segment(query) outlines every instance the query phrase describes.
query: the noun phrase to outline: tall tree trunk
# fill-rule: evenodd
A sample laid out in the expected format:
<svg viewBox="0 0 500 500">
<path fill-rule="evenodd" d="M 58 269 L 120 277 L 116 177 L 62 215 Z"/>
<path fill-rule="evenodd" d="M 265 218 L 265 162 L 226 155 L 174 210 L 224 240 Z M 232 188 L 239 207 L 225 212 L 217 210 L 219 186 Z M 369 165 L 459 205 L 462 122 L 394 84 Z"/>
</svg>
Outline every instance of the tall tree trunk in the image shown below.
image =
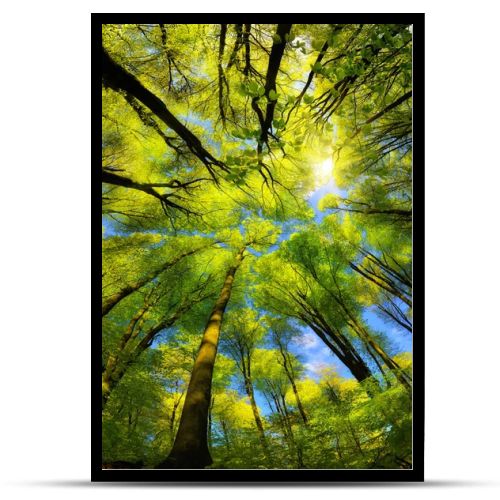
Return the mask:
<svg viewBox="0 0 500 500">
<path fill-rule="evenodd" d="M 358 353 L 348 338 L 340 329 L 333 326 L 321 313 L 315 306 L 308 303 L 307 298 L 303 293 L 298 292 L 292 295 L 293 300 L 299 305 L 302 310 L 299 314 L 300 319 L 306 323 L 331 350 L 339 359 L 351 372 L 356 379 L 360 382 L 368 378 L 372 377 L 372 373 L 362 358 Z M 341 300 L 327 288 L 325 288 L 332 296 L 337 301 Z M 321 281 L 315 280 L 322 286 Z"/>
<path fill-rule="evenodd" d="M 270 391 L 271 396 L 276 408 L 277 415 L 278 413 L 280 426 L 282 430 L 284 438 L 287 443 L 290 449 L 290 440 L 286 418 L 284 411 L 279 400 L 279 397 L 272 388 Z"/>
<path fill-rule="evenodd" d="M 267 381 L 267 385 L 269 390 L 269 394 L 274 402 L 275 410 L 273 410 L 271 402 L 269 402 L 270 409 L 278 415 L 279 426 L 280 426 L 283 434 L 283 438 L 288 448 L 290 457 L 296 455 L 297 459 L 297 468 L 304 468 L 302 453 L 302 450 L 297 445 L 291 426 L 284 396 L 280 389 L 275 387 L 270 381 Z"/>
<path fill-rule="evenodd" d="M 356 435 L 355 431 L 349 418 L 349 415 L 347 415 L 347 419 L 348 427 L 350 431 L 352 437 L 356 445 L 356 447 L 359 451 L 361 455 L 364 455 L 360 442 L 357 436 Z"/>
<path fill-rule="evenodd" d="M 336 439 L 336 443 L 335 450 L 337 454 L 338 458 L 341 463 L 343 467 L 345 467 L 345 463 L 341 449 L 340 442 L 340 438 L 338 434 L 336 433 L 334 433 Z"/>
<path fill-rule="evenodd" d="M 294 394 L 297 404 L 300 413 L 304 424 L 307 424 L 308 420 L 303 406 L 298 393 L 294 378 L 292 376 L 288 376 L 291 383 Z"/>
<path fill-rule="evenodd" d="M 379 361 L 375 353 L 370 346 L 366 341 L 363 341 L 366 349 L 368 353 L 375 363 L 378 369 L 382 375 L 386 383 L 388 388 L 391 387 L 391 382 L 385 371 L 383 367 Z"/>
<path fill-rule="evenodd" d="M 193 301 L 182 305 L 170 316 L 162 320 L 146 331 L 144 335 L 136 347 L 127 352 L 127 344 L 125 344 L 119 353 L 113 356 L 113 363 L 108 370 L 107 368 L 102 376 L 102 410 L 103 410 L 112 392 L 121 380 L 127 371 L 130 365 L 134 363 L 145 350 L 149 348 L 158 333 L 166 328 L 170 327 L 176 323 L 184 313 L 188 311 L 196 301 Z M 131 339 L 135 340 L 136 331 Z"/>
<path fill-rule="evenodd" d="M 332 351 L 349 370 L 358 382 L 362 382 L 373 375 L 370 369 L 356 351 L 346 336 L 339 334 L 331 329 L 328 332 L 328 338 L 324 329 L 319 327 L 318 325 L 304 317 L 304 320 L 318 336 Z"/>
<path fill-rule="evenodd" d="M 387 279 L 384 283 L 383 278 L 371 272 L 372 276 L 368 273 L 366 269 L 358 267 L 354 263 L 350 262 L 349 266 L 365 278 L 393 295 L 398 298 L 411 308 L 412 306 L 412 300 L 408 297 L 391 282 L 390 285 Z"/>
<path fill-rule="evenodd" d="M 245 386 L 246 392 L 250 400 L 252 410 L 262 447 L 268 463 L 272 468 L 273 464 L 264 430 L 263 424 L 260 415 L 258 407 L 256 403 L 252 381 L 249 376 L 245 376 Z"/>
<path fill-rule="evenodd" d="M 295 383 L 295 379 L 293 371 L 293 367 L 290 362 L 288 352 L 285 352 L 284 348 L 280 340 L 276 338 L 283 361 L 283 365 L 286 374 L 291 384 L 297 404 L 300 413 L 304 424 L 307 424 L 307 417 L 298 393 L 298 391 Z"/>
<path fill-rule="evenodd" d="M 140 325 L 144 319 L 144 315 L 149 308 L 150 305 L 147 297 L 144 304 L 133 316 L 120 340 L 116 351 L 110 353 L 106 362 L 105 367 L 102 373 L 102 409 L 103 409 L 112 390 L 116 384 L 113 380 L 113 374 L 117 368 L 121 357 L 123 357 L 125 347 L 131 338 L 137 336 L 141 328 L 138 324 Z"/>
<path fill-rule="evenodd" d="M 297 442 L 294 435 L 290 420 L 290 415 L 287 408 L 284 394 L 281 393 L 280 395 L 283 407 L 284 416 L 285 424 L 287 428 L 290 442 L 290 446 L 289 448 L 292 453 L 295 452 L 297 459 L 297 468 L 305 468 L 303 461 L 303 456 L 301 446 Z"/>
<path fill-rule="evenodd" d="M 210 245 L 187 251 L 168 261 L 159 267 L 132 283 L 124 285 L 123 287 L 114 294 L 107 298 L 102 304 L 102 317 L 109 313 L 111 309 L 115 306 L 122 300 L 132 293 L 138 290 L 150 282 L 158 276 L 164 271 L 173 266 L 186 257 L 194 254 L 203 249 L 208 248 Z"/>
<path fill-rule="evenodd" d="M 243 41 L 245 48 L 245 63 L 243 71 L 243 73 L 246 77 L 249 76 L 250 71 L 251 67 L 250 54 L 250 45 L 249 38 L 251 30 L 251 24 L 245 24 L 244 27 L 243 37 Z"/>
<path fill-rule="evenodd" d="M 347 306 L 340 294 L 338 295 L 334 293 L 329 289 L 325 288 L 330 294 L 337 304 L 339 304 L 345 314 L 348 325 L 356 332 L 360 339 L 371 347 L 375 353 L 377 353 L 389 369 L 393 371 L 398 381 L 410 392 L 412 388 L 411 378 L 401 371 L 400 367 L 381 347 L 358 321 L 354 315 Z"/>
<path fill-rule="evenodd" d="M 226 68 L 228 71 L 234 63 L 235 62 L 237 53 L 243 43 L 243 24 L 235 24 L 235 27 L 236 37 L 234 46 L 229 58 L 228 64 Z"/>
<path fill-rule="evenodd" d="M 182 399 L 184 392 L 182 392 L 178 398 L 173 400 L 175 401 L 174 402 L 172 412 L 169 419 L 169 426 L 170 444 L 173 445 L 174 438 L 175 422 L 176 417 L 177 409 Z"/>
<path fill-rule="evenodd" d="M 335 405 L 339 403 L 340 401 L 339 397 L 336 392 L 332 385 L 328 382 L 326 382 L 326 390 L 327 396 L 330 401 L 335 404 Z"/>
<path fill-rule="evenodd" d="M 246 246 L 243 246 L 239 251 L 232 265 L 228 271 L 218 299 L 212 311 L 206 326 L 192 372 L 177 433 L 172 450 L 166 460 L 159 464 L 156 468 L 203 468 L 212 463 L 207 441 L 207 433 L 208 413 L 211 396 L 212 377 L 217 351 L 219 338 L 224 312 L 230 297 L 235 275 L 243 260 Z"/>
<path fill-rule="evenodd" d="M 385 364 L 394 374 L 397 380 L 409 391 L 411 391 L 412 386 L 410 378 L 402 371 L 400 366 L 394 361 L 362 326 L 361 326 L 351 314 L 349 324 L 353 330 L 357 332 L 362 341 L 367 343 L 374 352 L 378 354 Z"/>
<path fill-rule="evenodd" d="M 224 440 L 226 445 L 227 452 L 230 452 L 231 447 L 230 444 L 229 434 L 228 431 L 227 426 L 224 420 L 222 418 L 221 422 L 221 426 L 223 431 Z"/>
<path fill-rule="evenodd" d="M 218 72 L 218 92 L 219 114 L 224 128 L 226 125 L 226 119 L 224 107 L 224 98 L 223 91 L 225 84 L 227 88 L 227 82 L 224 73 L 222 65 L 227 31 L 227 24 L 221 24 L 219 47 Z"/>
</svg>

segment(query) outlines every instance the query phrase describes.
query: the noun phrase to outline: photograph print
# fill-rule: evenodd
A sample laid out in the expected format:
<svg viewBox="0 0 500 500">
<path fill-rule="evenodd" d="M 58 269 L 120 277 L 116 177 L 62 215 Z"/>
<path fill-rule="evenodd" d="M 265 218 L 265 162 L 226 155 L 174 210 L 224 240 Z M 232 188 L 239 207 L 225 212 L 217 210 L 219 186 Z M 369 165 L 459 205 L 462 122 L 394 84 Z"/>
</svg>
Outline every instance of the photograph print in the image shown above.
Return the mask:
<svg viewBox="0 0 500 500">
<path fill-rule="evenodd" d="M 418 87 L 417 42 L 423 38 L 423 14 L 312 15 L 310 24 L 279 24 L 280 15 L 235 14 L 196 16 L 111 14 L 92 15 L 93 92 L 101 85 L 101 117 L 94 111 L 95 127 L 101 127 L 101 169 L 98 184 L 102 218 L 101 331 L 93 332 L 93 480 L 215 481 L 250 481 L 423 480 L 423 301 L 419 301 L 423 257 L 414 242 L 421 229 L 423 161 L 413 93 L 423 107 Z M 98 350 L 101 354 L 101 390 L 97 385 Z M 308 14 L 282 17 L 307 22 Z M 218 20 L 254 22 L 214 24 Z"/>
</svg>

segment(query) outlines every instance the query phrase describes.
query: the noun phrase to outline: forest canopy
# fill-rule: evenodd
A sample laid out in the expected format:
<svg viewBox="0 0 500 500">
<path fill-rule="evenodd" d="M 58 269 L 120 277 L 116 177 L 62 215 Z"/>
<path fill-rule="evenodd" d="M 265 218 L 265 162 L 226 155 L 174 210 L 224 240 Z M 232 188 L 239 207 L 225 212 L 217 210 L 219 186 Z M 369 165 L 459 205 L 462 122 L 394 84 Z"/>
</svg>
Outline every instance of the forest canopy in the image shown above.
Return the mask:
<svg viewBox="0 0 500 500">
<path fill-rule="evenodd" d="M 412 26 L 403 24 L 103 24 L 101 54 L 102 80 L 102 468 L 155 468 L 406 469 L 412 467 Z"/>
</svg>

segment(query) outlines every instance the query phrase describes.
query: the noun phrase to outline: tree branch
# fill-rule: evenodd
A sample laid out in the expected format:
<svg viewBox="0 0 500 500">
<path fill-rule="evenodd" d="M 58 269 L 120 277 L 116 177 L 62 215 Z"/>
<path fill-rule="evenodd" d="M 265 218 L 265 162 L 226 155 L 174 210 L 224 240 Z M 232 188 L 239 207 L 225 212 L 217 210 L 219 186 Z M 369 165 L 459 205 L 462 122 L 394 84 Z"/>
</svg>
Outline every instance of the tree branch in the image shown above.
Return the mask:
<svg viewBox="0 0 500 500">
<path fill-rule="evenodd" d="M 220 169 L 226 171 L 230 171 L 222 162 L 213 157 L 211 153 L 204 148 L 200 140 L 171 113 L 163 102 L 155 95 L 143 86 L 139 80 L 123 68 L 112 59 L 102 46 L 102 72 L 104 84 L 108 87 L 118 92 L 122 91 L 130 94 L 140 101 L 147 107 L 170 128 L 176 132 L 178 136 L 182 138 L 191 152 L 201 160 L 208 170 L 213 179 L 217 181 L 216 176 L 216 172 L 213 168 L 214 165 Z"/>
</svg>

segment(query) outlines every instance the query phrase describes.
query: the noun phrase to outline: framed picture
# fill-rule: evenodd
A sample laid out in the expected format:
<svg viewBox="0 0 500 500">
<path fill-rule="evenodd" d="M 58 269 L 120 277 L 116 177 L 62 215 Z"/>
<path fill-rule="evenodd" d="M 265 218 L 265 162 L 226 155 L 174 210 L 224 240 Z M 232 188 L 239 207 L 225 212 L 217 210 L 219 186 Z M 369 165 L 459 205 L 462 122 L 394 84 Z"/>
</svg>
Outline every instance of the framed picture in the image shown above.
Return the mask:
<svg viewBox="0 0 500 500">
<path fill-rule="evenodd" d="M 94 260 L 95 273 L 92 350 L 93 481 L 241 481 L 246 482 L 423 481 L 424 344 L 423 255 L 424 222 L 423 89 L 424 14 L 318 14 L 92 14 L 94 156 L 103 158 L 99 175 L 94 165 L 94 243 L 100 217 L 102 249 Z M 97 279 L 101 282 L 101 313 L 97 312 Z"/>
</svg>

